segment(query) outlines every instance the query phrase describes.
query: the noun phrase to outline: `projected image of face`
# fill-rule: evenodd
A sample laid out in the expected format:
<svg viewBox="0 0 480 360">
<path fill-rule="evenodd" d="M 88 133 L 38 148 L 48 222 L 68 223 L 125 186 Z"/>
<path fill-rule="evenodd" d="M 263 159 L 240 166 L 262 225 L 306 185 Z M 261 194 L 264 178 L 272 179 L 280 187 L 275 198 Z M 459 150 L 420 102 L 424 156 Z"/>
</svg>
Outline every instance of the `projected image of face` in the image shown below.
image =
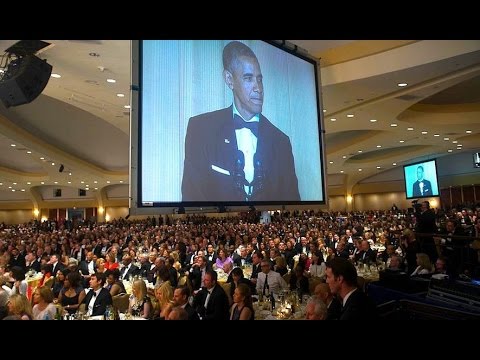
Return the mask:
<svg viewBox="0 0 480 360">
<path fill-rule="evenodd" d="M 417 177 L 418 181 L 419 181 L 423 180 L 424 172 L 424 170 L 422 166 L 419 166 L 417 169 Z"/>
<path fill-rule="evenodd" d="M 229 88 L 233 91 L 235 106 L 244 119 L 249 120 L 255 115 L 261 113 L 263 104 L 263 97 L 264 93 L 263 82 L 263 78 L 259 64 L 256 58 L 242 56 L 234 61 L 230 70 L 225 70 L 225 80 Z"/>
</svg>

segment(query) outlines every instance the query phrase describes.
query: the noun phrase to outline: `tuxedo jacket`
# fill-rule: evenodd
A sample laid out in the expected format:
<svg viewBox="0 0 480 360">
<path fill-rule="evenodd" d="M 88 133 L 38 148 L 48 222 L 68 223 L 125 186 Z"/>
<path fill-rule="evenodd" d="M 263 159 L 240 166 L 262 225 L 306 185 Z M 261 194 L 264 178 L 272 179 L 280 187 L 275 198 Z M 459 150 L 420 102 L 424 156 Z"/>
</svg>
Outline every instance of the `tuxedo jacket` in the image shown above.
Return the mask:
<svg viewBox="0 0 480 360">
<path fill-rule="evenodd" d="M 109 291 L 105 288 L 102 288 L 100 292 L 96 297 L 93 307 L 92 316 L 98 316 L 104 314 L 108 305 L 112 305 L 112 298 Z M 86 310 L 88 311 L 88 306 L 93 295 L 94 292 L 92 288 L 85 297 L 83 302 L 86 306 Z"/>
<path fill-rule="evenodd" d="M 378 320 L 376 308 L 373 302 L 364 292 L 359 289 L 357 289 L 350 295 L 345 304 L 340 315 L 340 320 Z"/>
<path fill-rule="evenodd" d="M 208 293 L 205 287 L 201 289 L 194 298 L 193 305 L 199 315 L 200 314 L 202 316 L 202 320 L 228 320 L 229 314 L 229 301 L 227 295 L 223 289 L 220 285 L 216 284 L 211 292 L 209 300 L 206 309 L 204 306 L 205 301 Z"/>
<path fill-rule="evenodd" d="M 419 196 L 417 197 L 424 196 L 432 196 L 432 189 L 430 181 L 424 179 L 422 182 L 423 182 L 423 196 L 420 189 L 420 181 L 417 180 L 413 185 L 413 196 Z"/>
<path fill-rule="evenodd" d="M 185 141 L 185 155 L 182 185 L 182 201 L 246 201 L 246 195 L 242 185 L 238 187 L 236 179 L 244 180 L 244 176 L 236 176 L 239 172 L 236 162 L 238 148 L 234 126 L 232 106 L 225 109 L 203 114 L 190 118 Z M 297 177 L 295 171 L 293 154 L 289 137 L 277 128 L 266 118 L 260 114 L 258 131 L 256 157 L 260 162 L 259 171 L 256 167 L 254 178 L 260 173 L 264 174 L 261 186 L 254 186 L 250 201 L 300 201 Z"/>
</svg>

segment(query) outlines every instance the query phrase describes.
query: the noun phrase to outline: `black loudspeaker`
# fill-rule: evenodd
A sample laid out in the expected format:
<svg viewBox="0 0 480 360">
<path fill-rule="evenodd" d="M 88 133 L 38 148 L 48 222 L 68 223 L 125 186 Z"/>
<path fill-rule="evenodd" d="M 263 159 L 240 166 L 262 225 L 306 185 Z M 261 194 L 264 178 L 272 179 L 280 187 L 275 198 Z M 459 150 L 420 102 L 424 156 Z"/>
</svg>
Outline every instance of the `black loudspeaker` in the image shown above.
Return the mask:
<svg viewBox="0 0 480 360">
<path fill-rule="evenodd" d="M 29 103 L 39 96 L 49 81 L 52 70 L 52 66 L 34 55 L 28 55 L 11 61 L 0 83 L 0 99 L 4 103 L 5 107 L 16 106 Z"/>
<path fill-rule="evenodd" d="M 64 171 L 64 166 L 65 165 L 61 164 L 58 171 L 60 172 L 60 173 Z"/>
</svg>

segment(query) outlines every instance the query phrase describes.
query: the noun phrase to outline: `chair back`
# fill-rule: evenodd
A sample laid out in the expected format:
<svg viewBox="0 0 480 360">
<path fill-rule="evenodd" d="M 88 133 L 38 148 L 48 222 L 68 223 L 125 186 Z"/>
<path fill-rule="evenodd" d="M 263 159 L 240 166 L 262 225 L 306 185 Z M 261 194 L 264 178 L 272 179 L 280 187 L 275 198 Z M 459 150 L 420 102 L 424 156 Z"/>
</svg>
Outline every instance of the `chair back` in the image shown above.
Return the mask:
<svg viewBox="0 0 480 360">
<path fill-rule="evenodd" d="M 113 307 L 122 313 L 126 313 L 129 307 L 129 295 L 125 293 L 121 293 L 123 294 L 119 294 L 112 297 L 112 301 Z"/>
</svg>

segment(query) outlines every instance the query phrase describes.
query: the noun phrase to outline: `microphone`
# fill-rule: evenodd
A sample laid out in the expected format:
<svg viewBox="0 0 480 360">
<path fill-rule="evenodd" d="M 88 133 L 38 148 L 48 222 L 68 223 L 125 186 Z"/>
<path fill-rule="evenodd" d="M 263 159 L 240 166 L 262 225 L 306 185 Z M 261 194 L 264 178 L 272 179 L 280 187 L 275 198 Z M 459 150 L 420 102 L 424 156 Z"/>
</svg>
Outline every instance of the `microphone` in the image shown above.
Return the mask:
<svg viewBox="0 0 480 360">
<path fill-rule="evenodd" d="M 234 168 L 234 174 L 233 172 L 235 188 L 240 197 L 245 198 L 245 191 L 244 186 L 248 184 L 245 178 L 245 174 L 244 170 L 245 162 L 244 154 L 241 150 L 237 150 L 236 152 Z"/>
<path fill-rule="evenodd" d="M 264 190 L 265 174 L 264 165 L 263 167 L 263 162 L 257 152 L 256 154 L 255 152 L 253 161 L 254 165 L 254 178 L 252 182 L 253 190 L 254 194 L 260 193 Z"/>
</svg>

